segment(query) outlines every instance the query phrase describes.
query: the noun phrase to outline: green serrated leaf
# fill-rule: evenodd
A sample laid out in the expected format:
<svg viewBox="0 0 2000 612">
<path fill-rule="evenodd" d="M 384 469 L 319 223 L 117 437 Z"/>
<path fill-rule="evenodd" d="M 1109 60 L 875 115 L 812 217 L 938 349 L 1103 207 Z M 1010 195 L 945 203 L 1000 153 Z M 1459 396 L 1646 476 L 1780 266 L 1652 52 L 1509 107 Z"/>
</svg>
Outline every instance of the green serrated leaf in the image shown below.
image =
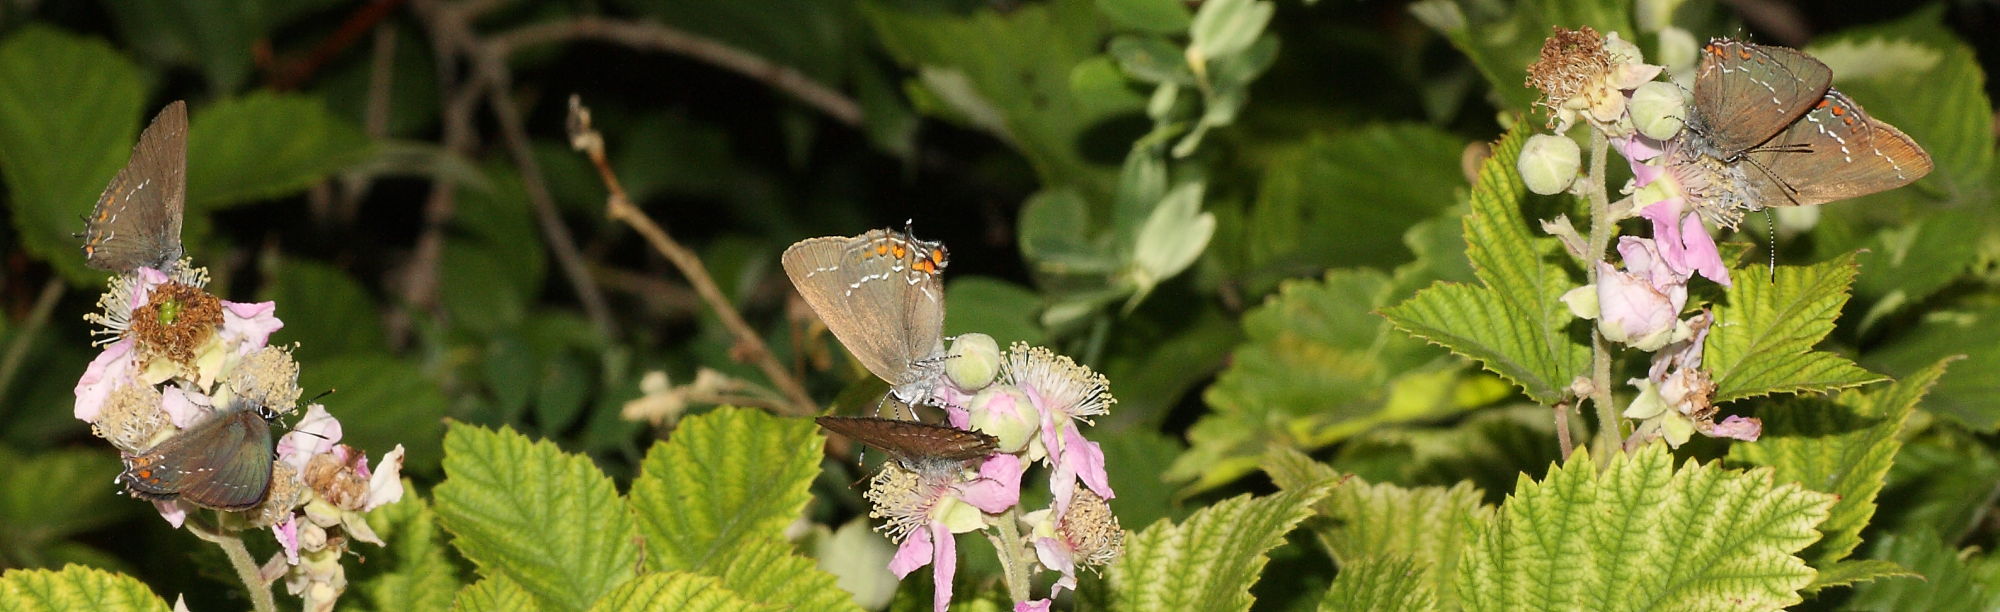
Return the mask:
<svg viewBox="0 0 2000 612">
<path fill-rule="evenodd" d="M 810 420 L 777 418 L 751 409 L 725 408 L 685 420 L 669 441 L 655 444 L 641 464 L 641 473 L 633 483 L 630 496 L 648 545 L 647 566 L 662 570 L 710 571 L 710 565 L 730 556 L 732 549 L 755 538 L 780 536 L 785 526 L 794 520 L 810 498 L 808 487 L 818 471 L 819 450 L 824 442 Z"/>
<path fill-rule="evenodd" d="M 119 500 L 115 488 L 102 486 L 117 476 L 122 468 L 114 455 L 97 449 L 76 448 L 24 455 L 0 451 L 0 561 L 16 567 L 55 566 L 43 555 L 45 547 L 60 543 L 69 536 L 109 524 L 134 513 L 136 505 Z"/>
<path fill-rule="evenodd" d="M 1810 583 L 1815 572 L 1794 554 L 1818 538 L 1814 527 L 1824 519 L 1834 497 L 1790 484 L 1776 483 L 1770 470 L 1737 471 L 1691 461 L 1677 469 L 1664 445 L 1650 445 L 1635 452 L 1617 455 L 1601 473 L 1583 449 L 1539 482 L 1522 482 L 1490 522 L 1475 524 L 1476 538 L 1461 560 L 1454 587 L 1467 609 L 1714 610 L 1773 609 L 1801 602 L 1799 591 Z"/>
<path fill-rule="evenodd" d="M 1124 555 L 1110 566 L 1107 578 L 1109 608 L 1121 610 L 1247 610 L 1255 600 L 1248 590 L 1268 561 L 1265 553 L 1282 543 L 1286 534 L 1312 513 L 1312 505 L 1327 495 L 1326 485 L 1282 492 L 1264 497 L 1237 496 L 1201 510 L 1179 525 L 1161 521 L 1128 538 Z"/>
<path fill-rule="evenodd" d="M 1995 561 L 1989 557 L 1955 550 L 1936 534 L 1926 530 L 1913 533 L 1887 535 L 1873 546 L 1870 557 L 1893 562 L 1915 573 L 1914 577 L 1879 580 L 1855 586 L 1854 597 L 1845 604 L 1850 609 L 1949 610 L 1989 610 L 2000 608 L 2000 589 L 1996 589 L 1990 578 Z"/>
<path fill-rule="evenodd" d="M 478 612 L 502 610 L 524 612 L 535 612 L 543 609 L 535 598 L 518 584 L 502 575 L 493 575 L 460 589 L 453 599 L 452 608 L 455 612 Z"/>
<path fill-rule="evenodd" d="M 1729 461 L 1772 468 L 1780 481 L 1795 482 L 1814 490 L 1835 495 L 1837 500 L 1819 527 L 1823 539 L 1801 556 L 1822 569 L 1847 558 L 1860 542 L 1860 531 L 1871 522 L 1876 508 L 1876 498 L 1902 444 L 1897 438 L 1902 426 L 1926 392 L 1944 373 L 1947 359 L 1889 386 L 1869 391 L 1847 391 L 1834 398 L 1796 398 L 1758 411 L 1763 423 L 1763 434 L 1756 443 L 1730 445 Z"/>
<path fill-rule="evenodd" d="M 1921 578 L 1922 576 L 1895 562 L 1882 560 L 1865 559 L 1863 560 L 1845 560 L 1820 568 L 1813 581 L 1805 590 L 1812 592 L 1835 586 L 1848 586 L 1890 578 Z"/>
<path fill-rule="evenodd" d="M 1870 526 L 1872 530 L 1885 533 L 1906 533 L 1924 529 L 1963 529 L 1978 522 L 1991 504 L 1989 496 L 2000 481 L 2000 457 L 1980 438 L 1958 427 L 1933 427 L 1923 436 L 1908 441 L 1896 458 L 1880 497 L 1899 501 L 1879 508 Z M 1963 369 L 1964 364 L 1954 364 L 1953 370 Z"/>
<path fill-rule="evenodd" d="M 764 608 L 728 589 L 712 577 L 680 572 L 648 573 L 626 583 L 608 595 L 591 609 L 595 611 L 611 612 L 630 610 L 669 610 L 693 612 L 711 611 L 730 612 L 741 610 L 756 610 Z"/>
<path fill-rule="evenodd" d="M 94 283 L 104 275 L 84 267 L 80 240 L 72 236 L 84 228 L 80 216 L 87 215 L 98 196 L 128 157 L 136 138 L 143 95 L 141 75 L 131 61 L 101 41 L 41 26 L 29 26 L 10 33 L 0 45 L 0 175 L 4 175 L 13 224 L 21 244 L 78 284 Z"/>
<path fill-rule="evenodd" d="M 1488 521 L 1494 512 L 1481 504 L 1481 491 L 1464 482 L 1450 488 L 1436 487 L 1403 488 L 1388 484 L 1374 484 L 1349 476 L 1343 477 L 1334 469 L 1293 450 L 1276 451 L 1265 458 L 1264 467 L 1281 489 L 1292 490 L 1339 478 L 1344 481 L 1316 506 L 1323 519 L 1307 523 L 1317 539 L 1341 567 L 1403 561 L 1415 563 L 1405 570 L 1415 575 L 1397 580 L 1409 580 L 1449 608 L 1455 605 L 1450 582 L 1463 549 L 1472 535 L 1467 527 L 1474 521 Z"/>
<path fill-rule="evenodd" d="M 1852 253 L 1832 260 L 1807 266 L 1779 266 L 1767 273 L 1764 266 L 1753 264 L 1732 269 L 1730 275 L 1738 281 L 1729 289 L 1725 302 L 1714 307 L 1715 319 L 1705 343 L 1703 366 L 1711 372 L 1716 386 L 1712 401 L 1717 404 L 1775 393 L 1800 393 L 1832 390 L 1880 381 L 1883 377 L 1860 368 L 1847 358 L 1812 348 L 1833 329 L 1857 272 Z"/>
<path fill-rule="evenodd" d="M 1901 333 L 1891 341 L 1866 353 L 1863 360 L 1871 367 L 1894 374 L 1908 374 L 1921 370 L 1943 355 L 1961 354 L 1967 357 L 1940 380 L 1923 407 L 1928 412 L 1946 417 L 1977 431 L 1990 432 L 2000 428 L 2000 345 L 1992 341 L 1994 325 L 2000 321 L 2000 307 L 1985 306 L 1966 310 L 1946 310 L 1928 313 L 1917 321 L 1915 326 Z"/>
<path fill-rule="evenodd" d="M 382 573 L 357 582 L 358 589 L 376 610 L 390 610 L 423 612 L 449 610 L 460 587 L 456 568 L 448 554 L 436 516 L 424 499 L 415 494 L 414 484 L 406 479 L 403 485 L 406 493 L 402 500 L 378 508 L 367 515 L 369 525 L 388 545 L 382 553 L 369 553 L 369 564 L 362 569 L 374 570 L 381 567 Z"/>
<path fill-rule="evenodd" d="M 328 112 L 317 99 L 300 95 L 259 92 L 202 108 L 190 118 L 187 205 L 193 210 L 212 210 L 250 201 L 287 195 L 301 191 L 336 171 L 369 157 L 372 145 L 356 127 Z"/>
<path fill-rule="evenodd" d="M 632 576 L 639 559 L 638 533 L 613 481 L 596 468 L 587 457 L 567 454 L 548 441 L 532 441 L 510 430 L 492 431 L 454 423 L 445 435 L 444 481 L 434 489 L 436 510 L 444 527 L 455 535 L 453 545 L 486 575 L 502 575 L 517 583 L 547 609 L 583 610 Z"/>
<path fill-rule="evenodd" d="M 647 539 L 647 566 L 660 570 L 688 571 L 721 578 L 724 585 L 749 601 L 818 610 L 855 608 L 850 597 L 835 586 L 835 577 L 817 569 L 811 560 L 797 554 L 783 538 L 784 528 L 795 520 L 811 497 L 808 490 L 817 473 L 823 439 L 809 420 L 777 418 L 755 410 L 727 407 L 684 420 L 668 442 L 656 444 L 643 462 L 630 494 L 641 534 Z"/>
<path fill-rule="evenodd" d="M 1521 404 L 1482 410 L 1443 428 L 1380 428 L 1344 442 L 1331 465 L 1337 469 L 1349 471 L 1369 481 L 1414 485 L 1454 486 L 1465 481 L 1483 490 L 1488 503 L 1498 503 L 1523 475 L 1539 479 L 1551 465 L 1562 462 L 1550 407 Z M 1511 396 L 1512 388 L 1495 379 L 1483 378 L 1488 390 Z M 1574 436 L 1585 434 L 1573 419 Z"/>
<path fill-rule="evenodd" d="M 1578 285 L 1562 268 L 1550 262 L 1561 247 L 1553 238 L 1535 237 L 1522 217 L 1521 206 L 1527 193 L 1514 167 L 1522 143 L 1531 131 L 1524 122 L 1494 147 L 1494 154 L 1484 165 L 1470 199 L 1470 213 L 1463 224 L 1467 254 L 1483 287 L 1439 282 L 1405 302 L 1381 311 L 1397 328 L 1480 362 L 1487 368 L 1519 386 L 1538 403 L 1553 404 L 1563 397 L 1570 382 L 1585 371 L 1590 356 L 1581 333 L 1571 331 L 1583 327 L 1560 300 L 1562 294 Z"/>
<path fill-rule="evenodd" d="M 168 604 L 137 579 L 127 576 L 79 566 L 69 566 L 59 570 L 9 570 L 0 574 L 0 609 L 9 612 L 61 612 L 75 610 L 87 610 L 108 612 L 169 610 Z"/>
<path fill-rule="evenodd" d="M 1177 458 L 1167 477 L 1177 480 L 1201 479 L 1192 486 L 1197 491 L 1225 483 L 1249 471 L 1271 443 L 1309 449 L 1321 447 L 1379 424 L 1436 417 L 1458 409 L 1449 396 L 1459 368 L 1438 359 L 1442 354 L 1394 330 L 1368 313 L 1394 297 L 1386 274 L 1366 269 L 1330 271 L 1322 281 L 1292 281 L 1282 284 L 1277 295 L 1244 316 L 1242 323 L 1249 342 L 1238 347 L 1228 368 L 1202 396 L 1212 408 L 1189 432 L 1191 451 Z"/>
<path fill-rule="evenodd" d="M 1359 610 L 1384 611 L 1415 611 L 1434 610 L 1439 608 L 1433 586 L 1427 579 L 1419 564 L 1407 559 L 1391 558 L 1371 558 L 1342 563 L 1340 571 L 1320 602 L 1318 609 L 1324 612 Z"/>
</svg>

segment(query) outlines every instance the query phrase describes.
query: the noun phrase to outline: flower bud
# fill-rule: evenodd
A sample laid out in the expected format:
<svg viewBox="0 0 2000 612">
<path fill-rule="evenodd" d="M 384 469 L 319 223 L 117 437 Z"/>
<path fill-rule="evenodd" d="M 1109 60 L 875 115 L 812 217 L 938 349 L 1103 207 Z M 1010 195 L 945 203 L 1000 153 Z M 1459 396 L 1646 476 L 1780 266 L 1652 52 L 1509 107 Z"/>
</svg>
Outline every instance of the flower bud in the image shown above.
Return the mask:
<svg viewBox="0 0 2000 612">
<path fill-rule="evenodd" d="M 1028 396 L 1017 387 L 1002 384 L 989 386 L 976 395 L 970 403 L 971 428 L 996 437 L 999 441 L 999 451 L 1012 453 L 1018 452 L 1025 448 L 1039 429 L 1038 415 Z"/>
<path fill-rule="evenodd" d="M 1551 195 L 1564 192 L 1576 178 L 1581 162 L 1579 147 L 1567 137 L 1544 134 L 1538 134 L 1530 137 L 1524 145 L 1516 165 L 1527 188 L 1532 192 L 1543 195 Z"/>
<path fill-rule="evenodd" d="M 1699 55 L 1698 51 L 1699 45 L 1693 34 L 1682 28 L 1670 26 L 1658 31 L 1658 52 L 1660 63 L 1675 73 L 1684 72 L 1693 67 Z"/>
<path fill-rule="evenodd" d="M 1636 44 L 1628 40 L 1623 39 L 1617 31 L 1607 32 L 1603 41 L 1604 50 L 1614 61 L 1622 63 L 1641 63 L 1644 59 L 1641 51 Z"/>
<path fill-rule="evenodd" d="M 1632 121 L 1639 132 L 1650 138 L 1663 141 L 1672 138 L 1681 130 L 1686 110 L 1686 102 L 1684 94 L 1678 86 L 1666 82 L 1652 81 L 1642 85 L 1634 91 L 1628 106 Z"/>
<path fill-rule="evenodd" d="M 948 351 L 945 363 L 945 373 L 957 387 L 970 391 L 985 388 L 994 380 L 998 373 L 1000 360 L 1000 352 L 996 341 L 988 335 L 979 333 L 969 333 L 957 337 Z"/>
</svg>

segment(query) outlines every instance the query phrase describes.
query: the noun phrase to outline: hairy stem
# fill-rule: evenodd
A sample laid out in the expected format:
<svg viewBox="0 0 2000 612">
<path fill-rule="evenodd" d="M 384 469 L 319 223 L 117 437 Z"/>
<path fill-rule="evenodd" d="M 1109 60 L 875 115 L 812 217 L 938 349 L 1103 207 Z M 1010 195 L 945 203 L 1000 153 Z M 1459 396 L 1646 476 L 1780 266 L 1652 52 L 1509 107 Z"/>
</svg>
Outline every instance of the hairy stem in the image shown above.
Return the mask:
<svg viewBox="0 0 2000 612">
<path fill-rule="evenodd" d="M 262 580 L 259 566 L 252 558 L 240 538 L 234 532 L 226 532 L 219 527 L 213 530 L 191 518 L 186 525 L 188 530 L 199 538 L 216 544 L 221 548 L 248 592 L 256 612 L 276 612 L 275 602 L 268 584 Z"/>
<path fill-rule="evenodd" d="M 1001 515 L 996 533 L 988 531 L 987 536 L 994 546 L 1004 571 L 1003 578 L 1011 601 L 1017 603 L 1029 601 L 1031 587 L 1029 566 L 1033 556 L 1027 555 L 1028 545 L 1019 530 L 1020 509 L 1017 504 Z"/>
<path fill-rule="evenodd" d="M 1591 208 L 1586 272 L 1590 283 L 1598 283 L 1598 266 L 1607 251 L 1615 223 L 1610 213 L 1610 206 L 1604 180 L 1609 141 L 1603 133 L 1593 130 L 1591 134 L 1590 168 L 1585 189 Z M 1611 389 L 1611 357 L 1609 343 L 1593 325 L 1591 336 L 1592 361 L 1591 368 L 1592 391 L 1589 399 L 1596 410 L 1598 423 L 1596 433 L 1596 460 L 1600 467 L 1608 465 L 1616 449 L 1621 448 L 1620 413 L 1613 404 Z"/>
</svg>

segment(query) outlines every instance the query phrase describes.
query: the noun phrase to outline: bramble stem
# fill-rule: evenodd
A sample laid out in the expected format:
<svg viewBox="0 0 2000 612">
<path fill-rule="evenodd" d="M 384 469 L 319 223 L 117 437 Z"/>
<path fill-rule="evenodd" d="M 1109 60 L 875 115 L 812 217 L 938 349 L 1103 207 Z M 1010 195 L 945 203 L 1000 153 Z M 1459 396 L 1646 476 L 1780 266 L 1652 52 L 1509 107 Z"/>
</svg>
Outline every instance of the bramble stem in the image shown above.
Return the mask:
<svg viewBox="0 0 2000 612">
<path fill-rule="evenodd" d="M 1592 357 L 1591 379 L 1594 387 L 1589 398 L 1598 416 L 1594 456 L 1600 467 L 1607 465 L 1621 445 L 1620 413 L 1613 404 L 1610 376 L 1611 358 L 1609 344 L 1598 329 L 1592 325 L 1591 341 Z M 1612 218 L 1604 181 L 1608 140 L 1602 132 L 1591 130 L 1590 169 L 1585 190 L 1591 206 L 1587 269 L 1586 273 L 1590 283 L 1598 283 L 1598 263 L 1602 261 L 1608 248 L 1615 222 Z"/>
<path fill-rule="evenodd" d="M 212 531 L 191 516 L 185 527 L 199 538 L 216 544 L 221 548 L 248 592 L 256 612 L 276 612 L 275 603 L 268 584 L 262 581 L 260 567 L 252 558 L 240 538 L 234 532 L 225 532 L 220 527 Z"/>
<path fill-rule="evenodd" d="M 988 532 L 987 536 L 994 546 L 1004 571 L 1003 576 L 1010 600 L 1016 603 L 1029 601 L 1030 596 L 1030 574 L 1027 564 L 1032 560 L 1032 556 L 1022 554 L 1027 551 L 1027 544 L 1022 538 L 1019 528 L 1020 510 L 1018 504 L 1001 515 L 997 526 L 998 534 Z"/>
</svg>

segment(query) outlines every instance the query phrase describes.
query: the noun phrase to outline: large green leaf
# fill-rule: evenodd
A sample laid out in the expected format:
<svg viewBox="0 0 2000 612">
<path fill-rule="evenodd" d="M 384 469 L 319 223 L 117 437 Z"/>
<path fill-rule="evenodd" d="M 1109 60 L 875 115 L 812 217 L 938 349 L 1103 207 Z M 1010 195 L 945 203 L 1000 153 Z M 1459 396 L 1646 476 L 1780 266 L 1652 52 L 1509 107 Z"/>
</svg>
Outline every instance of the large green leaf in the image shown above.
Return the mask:
<svg viewBox="0 0 2000 612">
<path fill-rule="evenodd" d="M 1061 0 L 1046 4 L 1024 4 L 1002 12 L 988 8 L 963 17 L 939 11 L 895 8 L 885 2 L 863 4 L 864 11 L 884 47 L 901 63 L 919 72 L 921 86 L 933 102 L 919 105 L 922 110 L 990 131 L 1022 152 L 1046 185 L 1076 185 L 1097 201 L 1112 193 L 1116 160 L 1100 161 L 1085 156 L 1082 139 L 1088 129 L 1118 113 L 1137 113 L 1144 99 L 1133 93 L 1122 99 L 1080 95 L 1072 89 L 1072 71 L 1099 51 L 1106 28 L 1089 0 Z"/>
<path fill-rule="evenodd" d="M 1270 165 L 1258 187 L 1258 198 L 1245 221 L 1250 270 L 1292 276 L 1297 270 L 1350 266 L 1389 267 L 1409 260 L 1402 238 L 1406 228 L 1455 204 L 1463 184 L 1458 163 L 1463 145 L 1461 138 L 1434 127 L 1410 124 L 1373 125 L 1332 138 L 1314 138 L 1299 150 Z"/>
<path fill-rule="evenodd" d="M 1110 566 L 1106 583 L 1107 608 L 1118 610 L 1247 610 L 1255 599 L 1248 590 L 1268 561 L 1265 553 L 1282 543 L 1286 534 L 1312 513 L 1312 505 L 1326 495 L 1328 484 L 1254 498 L 1246 495 L 1225 500 L 1195 513 L 1179 525 L 1161 521 L 1128 538 L 1125 554 Z"/>
<path fill-rule="evenodd" d="M 456 567 L 449 555 L 436 516 L 425 499 L 416 494 L 413 483 L 405 480 L 405 496 L 399 502 L 382 506 L 367 514 L 370 527 L 388 544 L 383 554 L 368 553 L 369 563 L 356 571 L 378 570 L 382 573 L 357 581 L 358 589 L 376 609 L 419 612 L 449 610 L 460 585 Z"/>
<path fill-rule="evenodd" d="M 1359 610 L 1382 611 L 1421 611 L 1439 609 L 1435 591 L 1418 564 L 1406 559 L 1369 558 L 1342 564 L 1339 573 L 1321 600 L 1318 609 L 1324 612 Z"/>
<path fill-rule="evenodd" d="M 809 487 L 816 476 L 823 442 L 810 420 L 777 418 L 756 410 L 727 407 L 683 421 L 668 442 L 656 444 L 648 453 L 630 491 L 631 502 L 647 545 L 647 566 L 658 570 L 694 572 L 721 578 L 728 588 L 754 601 L 819 609 L 852 608 L 851 598 L 834 586 L 834 577 L 817 569 L 810 560 L 796 554 L 783 539 L 785 527 L 796 520 L 811 497 Z"/>
<path fill-rule="evenodd" d="M 1343 569 L 1353 566 L 1404 564 L 1408 576 L 1397 580 L 1406 580 L 1450 607 L 1455 599 L 1449 588 L 1459 559 L 1470 539 L 1472 521 L 1489 521 L 1493 509 L 1482 505 L 1480 491 L 1464 482 L 1450 488 L 1438 487 L 1403 488 L 1388 484 L 1373 484 L 1349 476 L 1316 506 L 1323 519 L 1307 523 L 1317 539 Z M 1343 477 L 1336 471 L 1293 450 L 1275 451 L 1265 459 L 1264 468 L 1283 490 L 1297 489 Z"/>
<path fill-rule="evenodd" d="M 1878 581 L 1856 586 L 1854 597 L 1847 602 L 1847 609 L 1948 610 L 1991 610 L 2000 608 L 2000 588 L 1996 588 L 1996 578 L 2000 578 L 2000 564 L 1989 556 L 1956 550 L 1936 534 L 1926 530 L 1913 533 L 1889 535 L 1873 546 L 1872 557 L 1897 563 L 1914 571 L 1918 576 Z"/>
<path fill-rule="evenodd" d="M 460 589 L 453 599 L 452 610 L 468 612 L 476 611 L 503 610 L 518 612 L 535 612 L 543 608 L 534 597 L 519 585 L 503 575 L 493 575 Z"/>
<path fill-rule="evenodd" d="M 258 299 L 277 302 L 284 315 L 283 339 L 299 344 L 293 353 L 300 361 L 309 363 L 319 358 L 346 353 L 379 353 L 387 351 L 387 341 L 374 300 L 363 285 L 337 267 L 308 259 L 284 257 L 271 259 L 266 282 L 259 292 Z"/>
<path fill-rule="evenodd" d="M 58 560 L 50 557 L 48 548 L 62 543 L 71 536 L 115 522 L 138 511 L 142 506 L 119 498 L 115 488 L 104 486 L 119 474 L 121 467 L 114 454 L 107 449 L 75 448 L 26 455 L 0 450 L 0 562 L 17 567 L 54 567 Z"/>
<path fill-rule="evenodd" d="M 1825 568 L 1848 557 L 1860 542 L 1860 531 L 1870 523 L 1876 509 L 1876 497 L 1902 444 L 1897 436 L 1917 403 L 1946 370 L 1942 362 L 1886 387 L 1869 391 L 1847 391 L 1834 398 L 1799 398 L 1764 408 L 1758 413 L 1763 422 L 1763 434 L 1755 444 L 1731 444 L 1729 461 L 1772 468 L 1778 479 L 1837 496 L 1820 529 L 1823 539 L 1803 555 L 1815 567 Z"/>
<path fill-rule="evenodd" d="M 1892 374 L 1906 376 L 1919 371 L 1944 355 L 1960 354 L 1967 356 L 1939 381 L 1924 405 L 1925 411 L 1952 419 L 1977 431 L 1990 432 L 2000 427 L 2000 344 L 1993 341 L 1992 331 L 2000 322 L 2000 307 L 1986 306 L 1962 311 L 1946 310 L 1929 313 L 1919 319 L 1914 327 L 1900 334 L 1891 341 L 1866 353 L 1862 360 L 1870 366 Z"/>
<path fill-rule="evenodd" d="M 1924 436 L 1907 441 L 1895 460 L 1880 497 L 1897 502 L 1880 507 L 1870 524 L 1872 530 L 1887 533 L 1911 533 L 1923 529 L 1962 530 L 1978 524 L 1991 504 L 1988 496 L 2000 480 L 2000 456 L 1977 436 L 1957 427 L 1931 427 Z M 1953 370 L 1962 369 L 1963 362 L 1954 364 Z"/>
<path fill-rule="evenodd" d="M 129 156 L 138 132 L 139 108 L 144 101 L 141 76 L 131 61 L 100 41 L 38 26 L 19 29 L 0 42 L 0 171 L 6 181 L 13 224 L 23 246 L 51 264 L 74 283 L 94 282 L 103 275 L 84 267 L 80 242 L 73 234 L 83 230 L 82 215 L 87 215 L 100 193 Z"/>
<path fill-rule="evenodd" d="M 112 612 L 158 610 L 168 611 L 169 605 L 136 578 L 78 566 L 69 566 L 59 570 L 9 570 L 0 574 L 0 612 L 59 612 L 77 610 Z"/>
<path fill-rule="evenodd" d="M 216 209 L 255 200 L 283 196 L 302 191 L 330 174 L 368 157 L 372 144 L 355 126 L 328 112 L 317 99 L 300 95 L 259 92 L 202 108 L 192 116 L 189 129 L 188 206 L 192 209 Z"/>
<path fill-rule="evenodd" d="M 1819 538 L 1814 528 L 1824 519 L 1835 498 L 1791 484 L 1777 484 L 1770 470 L 1737 471 L 1691 461 L 1677 469 L 1663 444 L 1616 456 L 1601 473 L 1584 450 L 1539 482 L 1523 482 L 1490 522 L 1476 525 L 1476 537 L 1459 566 L 1454 589 L 1467 609 L 1494 610 L 1586 609 L 1607 611 L 1647 609 L 1698 610 L 1770 609 L 1800 602 L 1799 590 L 1811 583 L 1815 571 L 1794 554 Z"/>
<path fill-rule="evenodd" d="M 584 610 L 633 575 L 639 560 L 640 548 L 632 517 L 611 479 L 598 470 L 587 457 L 564 453 L 551 442 L 532 441 L 510 430 L 492 431 L 454 423 L 445 436 L 444 481 L 434 491 L 436 510 L 444 527 L 454 535 L 453 545 L 485 574 L 505 576 L 533 596 L 542 607 L 554 610 Z"/>
<path fill-rule="evenodd" d="M 1581 325 L 1560 300 L 1561 295 L 1579 284 L 1555 262 L 1560 246 L 1554 238 L 1535 236 L 1522 217 L 1522 206 L 1527 193 L 1515 168 L 1522 141 L 1531 130 L 1522 124 L 1494 147 L 1494 155 L 1485 162 L 1470 198 L 1471 210 L 1464 222 L 1465 251 L 1482 286 L 1440 282 L 1382 313 L 1398 328 L 1480 362 L 1488 369 L 1518 385 L 1538 403 L 1553 404 L 1562 398 L 1571 381 L 1586 371 L 1589 355 Z"/>
<path fill-rule="evenodd" d="M 1864 370 L 1845 357 L 1812 348 L 1833 329 L 1857 270 L 1852 254 L 1809 266 L 1779 266 L 1767 271 L 1764 265 L 1752 264 L 1731 269 L 1731 277 L 1739 280 L 1728 290 L 1725 302 L 1714 307 L 1715 320 L 1705 343 L 1703 366 L 1711 372 L 1715 383 L 1714 402 L 1719 403 L 1777 393 L 1801 393 L 1833 390 L 1883 380 L 1879 375 Z"/>
<path fill-rule="evenodd" d="M 661 572 L 646 574 L 628 582 L 612 592 L 590 609 L 595 611 L 612 612 L 631 610 L 668 610 L 694 612 L 712 611 L 725 612 L 756 609 L 756 604 L 732 591 L 711 577 L 683 572 Z"/>
<path fill-rule="evenodd" d="M 299 383 L 309 397 L 328 390 L 336 391 L 321 400 L 343 424 L 343 442 L 379 456 L 401 443 L 406 449 L 405 469 L 416 473 L 434 473 L 441 454 L 440 435 L 444 428 L 444 412 L 447 399 L 435 383 L 410 363 L 382 355 L 363 353 L 324 358 L 302 365 Z M 276 338 L 283 339 L 282 331 Z"/>
<path fill-rule="evenodd" d="M 1310 451 L 1378 424 L 1436 417 L 1459 409 L 1451 392 L 1460 367 L 1441 353 L 1396 330 L 1370 312 L 1395 298 L 1395 288 L 1386 274 L 1366 269 L 1329 272 L 1322 281 L 1288 281 L 1263 305 L 1243 316 L 1247 342 L 1236 349 L 1230 364 L 1203 396 L 1212 408 L 1189 432 L 1190 451 L 1177 459 L 1167 477 L 1177 480 L 1201 479 L 1194 485 L 1197 490 L 1225 483 L 1251 470 L 1270 444 L 1287 444 Z"/>
</svg>

